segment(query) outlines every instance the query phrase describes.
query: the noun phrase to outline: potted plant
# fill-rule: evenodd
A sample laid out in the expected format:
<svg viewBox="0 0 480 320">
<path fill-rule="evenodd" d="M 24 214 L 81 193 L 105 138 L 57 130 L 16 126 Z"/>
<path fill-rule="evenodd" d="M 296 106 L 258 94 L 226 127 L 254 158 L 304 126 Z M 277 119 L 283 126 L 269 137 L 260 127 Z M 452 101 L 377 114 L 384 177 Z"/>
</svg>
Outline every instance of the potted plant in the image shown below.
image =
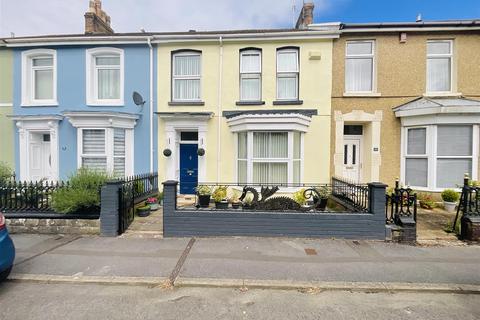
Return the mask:
<svg viewBox="0 0 480 320">
<path fill-rule="evenodd" d="M 457 202 L 459 199 L 459 194 L 455 191 L 451 189 L 446 189 L 441 193 L 442 201 L 443 199 L 444 208 L 450 213 L 454 212 L 456 207 Z"/>
<path fill-rule="evenodd" d="M 154 197 L 151 197 L 146 200 L 146 205 L 149 205 L 151 210 L 154 211 L 158 210 L 160 206 L 159 207 L 158 199 Z"/>
<path fill-rule="evenodd" d="M 314 199 L 318 201 L 317 209 L 323 211 L 326 209 L 329 197 L 330 197 L 330 192 L 328 188 L 329 187 L 323 186 L 321 187 L 316 188 L 317 193 L 320 198 L 319 201 L 316 199 Z"/>
<path fill-rule="evenodd" d="M 251 197 L 246 197 L 243 201 L 242 205 L 243 209 L 250 209 L 252 208 L 252 204 L 253 200 Z"/>
<path fill-rule="evenodd" d="M 149 205 L 144 205 L 146 206 L 138 207 L 136 210 L 137 216 L 142 217 L 148 217 L 150 214 L 151 209 Z"/>
<path fill-rule="evenodd" d="M 436 206 L 435 202 L 430 194 L 424 193 L 419 193 L 417 197 L 418 204 L 419 204 L 421 208 L 429 210 L 432 210 Z"/>
<path fill-rule="evenodd" d="M 240 200 L 239 201 L 239 196 L 237 191 L 235 190 L 231 191 L 233 192 L 231 198 L 229 199 L 233 209 L 238 209 L 240 208 L 242 204 Z"/>
<path fill-rule="evenodd" d="M 211 187 L 204 185 L 200 185 L 196 187 L 196 191 L 198 196 L 198 205 L 203 208 L 208 208 L 209 206 L 211 196 L 212 192 Z"/>
<path fill-rule="evenodd" d="M 292 195 L 292 196 L 295 202 L 297 202 L 300 206 L 304 206 L 307 204 L 307 200 L 305 196 L 305 189 L 301 189 L 297 191 Z"/>
<path fill-rule="evenodd" d="M 212 194 L 212 198 L 216 201 L 215 202 L 216 209 L 227 209 L 228 207 L 227 194 L 227 188 L 229 187 L 223 186 L 218 186 L 214 191 Z"/>
</svg>

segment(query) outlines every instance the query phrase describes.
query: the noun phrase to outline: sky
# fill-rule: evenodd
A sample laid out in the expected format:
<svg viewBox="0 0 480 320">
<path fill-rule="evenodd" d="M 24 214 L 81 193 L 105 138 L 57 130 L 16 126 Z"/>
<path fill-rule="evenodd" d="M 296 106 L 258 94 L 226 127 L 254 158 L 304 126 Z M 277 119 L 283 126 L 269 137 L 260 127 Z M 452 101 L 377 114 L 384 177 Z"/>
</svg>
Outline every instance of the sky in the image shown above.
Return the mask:
<svg viewBox="0 0 480 320">
<path fill-rule="evenodd" d="M 291 28 L 302 5 L 302 0 L 103 0 L 103 9 L 111 16 L 113 29 L 117 32 L 138 32 L 142 27 L 147 31 L 158 31 L 218 30 L 254 28 Z M 314 22 L 370 22 L 413 21 L 420 12 L 424 20 L 467 19 L 480 18 L 480 0 L 315 0 L 315 13 Z M 0 0 L 0 37 L 10 37 L 12 32 L 17 36 L 55 34 L 83 33 L 84 23 L 83 13 L 88 9 L 88 0 Z M 296 12 L 294 15 L 292 7 L 295 2 Z"/>
</svg>

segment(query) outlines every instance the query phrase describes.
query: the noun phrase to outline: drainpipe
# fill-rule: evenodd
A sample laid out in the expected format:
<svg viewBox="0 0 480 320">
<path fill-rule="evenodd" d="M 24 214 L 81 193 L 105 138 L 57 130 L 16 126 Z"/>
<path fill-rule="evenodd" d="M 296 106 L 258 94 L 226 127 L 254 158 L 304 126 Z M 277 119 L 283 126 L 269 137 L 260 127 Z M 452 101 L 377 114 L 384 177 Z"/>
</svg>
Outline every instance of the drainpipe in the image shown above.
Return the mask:
<svg viewBox="0 0 480 320">
<path fill-rule="evenodd" d="M 222 36 L 219 36 L 219 46 L 220 44 L 219 53 L 219 63 L 218 92 L 217 117 L 217 174 L 216 181 L 219 182 L 220 172 L 220 165 L 221 149 L 221 122 L 222 118 L 221 113 L 222 91 L 223 69 L 223 40 Z"/>
<path fill-rule="evenodd" d="M 154 78 L 153 73 L 153 47 L 151 43 L 151 37 L 147 37 L 147 42 L 149 47 L 150 61 L 150 77 L 149 82 L 150 80 L 149 101 L 149 119 L 150 151 L 150 173 L 154 172 L 153 158 L 154 160 L 153 151 L 154 153 L 153 134 L 154 133 L 153 126 L 153 118 L 154 114 L 153 107 L 154 109 L 153 94 L 153 89 L 154 85 L 153 82 Z"/>
</svg>

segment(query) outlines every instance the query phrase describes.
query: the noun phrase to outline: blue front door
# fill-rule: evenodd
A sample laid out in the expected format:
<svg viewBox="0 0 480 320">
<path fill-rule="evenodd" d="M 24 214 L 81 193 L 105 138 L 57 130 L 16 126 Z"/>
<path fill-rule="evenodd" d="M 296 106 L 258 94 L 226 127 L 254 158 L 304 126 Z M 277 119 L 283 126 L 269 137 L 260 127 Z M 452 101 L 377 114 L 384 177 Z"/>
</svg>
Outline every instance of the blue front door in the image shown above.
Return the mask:
<svg viewBox="0 0 480 320">
<path fill-rule="evenodd" d="M 197 156 L 198 144 L 180 144 L 180 194 L 195 194 L 195 188 L 198 183 L 198 154 Z"/>
</svg>

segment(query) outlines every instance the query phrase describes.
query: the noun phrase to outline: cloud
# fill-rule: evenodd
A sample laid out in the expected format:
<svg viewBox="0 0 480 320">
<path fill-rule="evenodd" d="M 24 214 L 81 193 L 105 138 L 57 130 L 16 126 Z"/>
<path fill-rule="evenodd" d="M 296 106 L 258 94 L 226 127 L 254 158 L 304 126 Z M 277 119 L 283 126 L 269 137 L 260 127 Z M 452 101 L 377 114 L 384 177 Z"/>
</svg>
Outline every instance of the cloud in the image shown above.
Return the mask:
<svg viewBox="0 0 480 320">
<path fill-rule="evenodd" d="M 302 5 L 302 0 L 295 0 L 297 11 L 294 16 L 292 10 L 292 0 L 102 0 L 103 8 L 112 17 L 112 26 L 116 32 L 137 32 L 141 27 L 149 31 L 185 31 L 190 29 L 205 30 L 237 29 L 252 28 L 274 28 L 291 27 Z M 50 34 L 83 33 L 84 21 L 83 15 L 88 6 L 88 0 L 0 0 L 0 36 L 9 36 L 12 31 L 18 36 L 27 35 Z M 316 11 L 329 9 L 331 0 L 315 0 Z"/>
</svg>

